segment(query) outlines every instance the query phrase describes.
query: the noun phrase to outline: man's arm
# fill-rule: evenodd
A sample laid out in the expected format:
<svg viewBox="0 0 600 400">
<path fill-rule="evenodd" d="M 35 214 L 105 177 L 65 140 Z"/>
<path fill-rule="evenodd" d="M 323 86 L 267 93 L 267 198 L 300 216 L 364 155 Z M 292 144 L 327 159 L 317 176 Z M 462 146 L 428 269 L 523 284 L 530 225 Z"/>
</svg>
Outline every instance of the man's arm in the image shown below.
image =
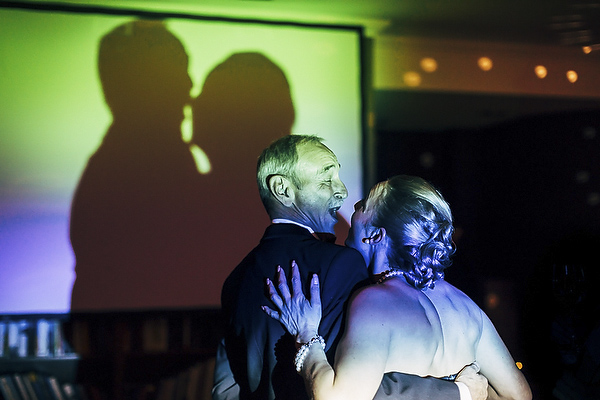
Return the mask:
<svg viewBox="0 0 600 400">
<path fill-rule="evenodd" d="M 217 350 L 214 374 L 212 393 L 212 400 L 239 400 L 240 388 L 235 380 L 229 364 L 223 338 L 219 343 Z"/>
<path fill-rule="evenodd" d="M 425 399 L 456 400 L 485 400 L 487 397 L 487 379 L 478 373 L 478 369 L 476 365 L 465 366 L 460 373 L 457 379 L 458 384 L 450 381 L 429 377 L 425 378 L 414 375 L 404 374 L 396 372 L 385 374 L 380 386 L 373 400 L 421 400 Z M 459 389 L 459 385 L 466 385 Z"/>
<path fill-rule="evenodd" d="M 480 369 L 478 363 L 472 363 L 472 364 L 465 366 L 458 374 L 454 382 L 463 387 L 460 388 L 461 392 L 461 400 L 465 398 L 471 398 L 474 400 L 485 400 L 488 396 L 488 381 L 486 377 L 480 374 Z M 463 391 L 468 391 L 468 397 L 463 396 Z"/>
<path fill-rule="evenodd" d="M 374 398 L 376 400 L 410 400 L 433 399 L 461 400 L 458 387 L 454 382 L 433 378 L 423 378 L 416 375 L 405 374 L 394 372 L 392 373 L 386 373 Z"/>
</svg>

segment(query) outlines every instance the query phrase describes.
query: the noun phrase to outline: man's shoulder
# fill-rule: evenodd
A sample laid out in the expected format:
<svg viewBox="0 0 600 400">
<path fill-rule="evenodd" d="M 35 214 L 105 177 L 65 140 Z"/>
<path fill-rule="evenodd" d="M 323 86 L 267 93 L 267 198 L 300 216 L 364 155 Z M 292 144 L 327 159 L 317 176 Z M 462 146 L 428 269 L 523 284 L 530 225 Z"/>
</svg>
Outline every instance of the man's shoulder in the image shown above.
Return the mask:
<svg viewBox="0 0 600 400">
<path fill-rule="evenodd" d="M 356 251 L 340 245 L 318 239 L 305 228 L 294 224 L 286 223 L 279 223 L 268 226 L 260 242 L 246 258 L 250 257 L 255 253 L 263 251 L 273 252 L 274 250 L 283 253 L 294 253 L 295 249 L 303 251 L 310 250 L 331 254 L 350 252 Z"/>
<path fill-rule="evenodd" d="M 291 224 L 274 224 L 269 226 L 259 244 L 245 256 L 243 260 L 236 266 L 227 279 L 226 286 L 238 290 L 240 284 L 249 285 L 258 279 L 262 281 L 265 277 L 272 277 L 278 265 L 290 265 L 293 260 L 297 262 L 301 269 L 319 273 L 354 276 L 366 274 L 366 268 L 363 257 L 354 249 L 316 239 L 312 234 L 302 227 Z"/>
<path fill-rule="evenodd" d="M 368 280 L 368 269 L 362 256 L 357 250 L 347 247 L 329 243 L 322 243 L 317 245 L 313 254 L 319 254 L 320 268 L 319 272 L 321 281 L 323 288 L 335 287 L 342 288 L 345 286 L 353 287 L 359 283 Z"/>
</svg>

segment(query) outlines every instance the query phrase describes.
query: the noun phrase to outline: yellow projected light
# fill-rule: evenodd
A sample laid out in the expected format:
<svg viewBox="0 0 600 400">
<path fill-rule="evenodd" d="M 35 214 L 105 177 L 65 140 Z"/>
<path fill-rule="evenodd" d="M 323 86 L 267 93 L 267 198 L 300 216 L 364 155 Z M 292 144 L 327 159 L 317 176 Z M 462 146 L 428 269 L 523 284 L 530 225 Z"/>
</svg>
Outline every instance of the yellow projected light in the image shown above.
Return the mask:
<svg viewBox="0 0 600 400">
<path fill-rule="evenodd" d="M 0 205 L 5 241 L 1 246 L 10 252 L 0 252 L 3 278 L 0 282 L 0 309 L 9 312 L 64 312 L 70 310 L 70 299 L 74 278 L 75 257 L 69 237 L 71 205 L 77 187 L 90 158 L 104 142 L 107 132 L 113 123 L 113 114 L 106 104 L 98 70 L 100 40 L 115 28 L 135 19 L 135 16 L 103 14 L 101 7 L 88 10 L 83 6 L 80 12 L 64 13 L 42 10 L 23 10 L 0 8 L 0 142 Z M 188 73 L 193 85 L 190 96 L 196 98 L 203 90 L 209 74 L 234 55 L 252 54 L 271 61 L 285 77 L 289 102 L 293 105 L 287 128 L 278 129 L 277 134 L 297 133 L 316 134 L 323 137 L 344 167 L 342 173 L 350 198 L 339 212 L 348 221 L 354 201 L 362 197 L 362 120 L 360 30 L 351 28 L 321 27 L 202 20 L 183 17 L 164 20 L 165 25 L 183 47 L 189 59 Z M 215 173 L 218 169 L 233 178 L 241 167 L 239 162 L 217 167 L 215 151 L 208 150 L 208 139 L 231 139 L 238 147 L 220 142 L 213 147 L 252 153 L 238 138 L 258 143 L 257 137 L 246 133 L 249 125 L 235 117 L 233 113 L 247 105 L 254 122 L 274 125 L 268 110 L 256 117 L 251 108 L 264 99 L 277 97 L 270 91 L 254 91 L 260 94 L 233 106 L 225 104 L 218 119 L 235 127 L 225 133 L 209 131 L 197 136 L 199 122 L 187 109 L 181 129 L 181 140 L 190 144 L 190 155 L 201 173 Z M 214 306 L 220 303 L 220 288 L 227 271 L 220 267 L 207 280 L 211 287 L 201 288 L 187 306 Z M 250 189 L 238 194 L 241 199 L 255 199 L 257 213 L 265 214 L 251 178 Z M 144 150 L 155 137 L 142 135 L 135 148 Z M 240 221 L 227 221 L 230 210 L 222 210 L 223 226 L 233 226 Z M 248 170 L 251 177 L 255 172 L 257 154 L 253 154 L 252 166 Z M 228 267 L 237 264 L 237 259 L 224 262 Z M 235 249 L 228 249 L 223 256 L 235 255 Z M 145 85 L 148 94 L 154 93 L 152 85 Z M 251 247 L 236 242 L 234 247 L 246 246 L 244 253 Z M 136 94 L 147 94 L 143 89 Z"/>
</svg>

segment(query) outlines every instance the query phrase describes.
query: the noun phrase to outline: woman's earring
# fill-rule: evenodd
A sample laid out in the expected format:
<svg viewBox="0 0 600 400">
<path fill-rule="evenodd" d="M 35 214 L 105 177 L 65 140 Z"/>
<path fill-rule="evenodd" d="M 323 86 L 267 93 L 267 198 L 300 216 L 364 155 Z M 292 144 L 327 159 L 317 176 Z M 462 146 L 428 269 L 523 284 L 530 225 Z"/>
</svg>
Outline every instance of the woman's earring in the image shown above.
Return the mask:
<svg viewBox="0 0 600 400">
<path fill-rule="evenodd" d="M 374 234 L 370 237 L 367 237 L 362 239 L 362 242 L 366 244 L 372 244 L 376 243 L 381 239 L 382 235 L 381 229 L 377 229 Z"/>
</svg>

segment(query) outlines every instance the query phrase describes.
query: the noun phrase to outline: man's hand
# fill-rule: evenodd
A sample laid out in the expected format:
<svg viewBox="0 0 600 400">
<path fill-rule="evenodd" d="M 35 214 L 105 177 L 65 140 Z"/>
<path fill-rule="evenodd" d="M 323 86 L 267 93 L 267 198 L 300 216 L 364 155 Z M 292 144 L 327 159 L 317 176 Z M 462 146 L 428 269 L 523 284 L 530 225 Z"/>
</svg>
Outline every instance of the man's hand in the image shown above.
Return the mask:
<svg viewBox="0 0 600 400">
<path fill-rule="evenodd" d="M 488 381 L 483 375 L 479 374 L 479 367 L 477 363 L 473 363 L 464 367 L 459 373 L 455 381 L 464 383 L 468 388 L 472 398 L 472 400 L 486 400 L 488 395 Z"/>
</svg>

